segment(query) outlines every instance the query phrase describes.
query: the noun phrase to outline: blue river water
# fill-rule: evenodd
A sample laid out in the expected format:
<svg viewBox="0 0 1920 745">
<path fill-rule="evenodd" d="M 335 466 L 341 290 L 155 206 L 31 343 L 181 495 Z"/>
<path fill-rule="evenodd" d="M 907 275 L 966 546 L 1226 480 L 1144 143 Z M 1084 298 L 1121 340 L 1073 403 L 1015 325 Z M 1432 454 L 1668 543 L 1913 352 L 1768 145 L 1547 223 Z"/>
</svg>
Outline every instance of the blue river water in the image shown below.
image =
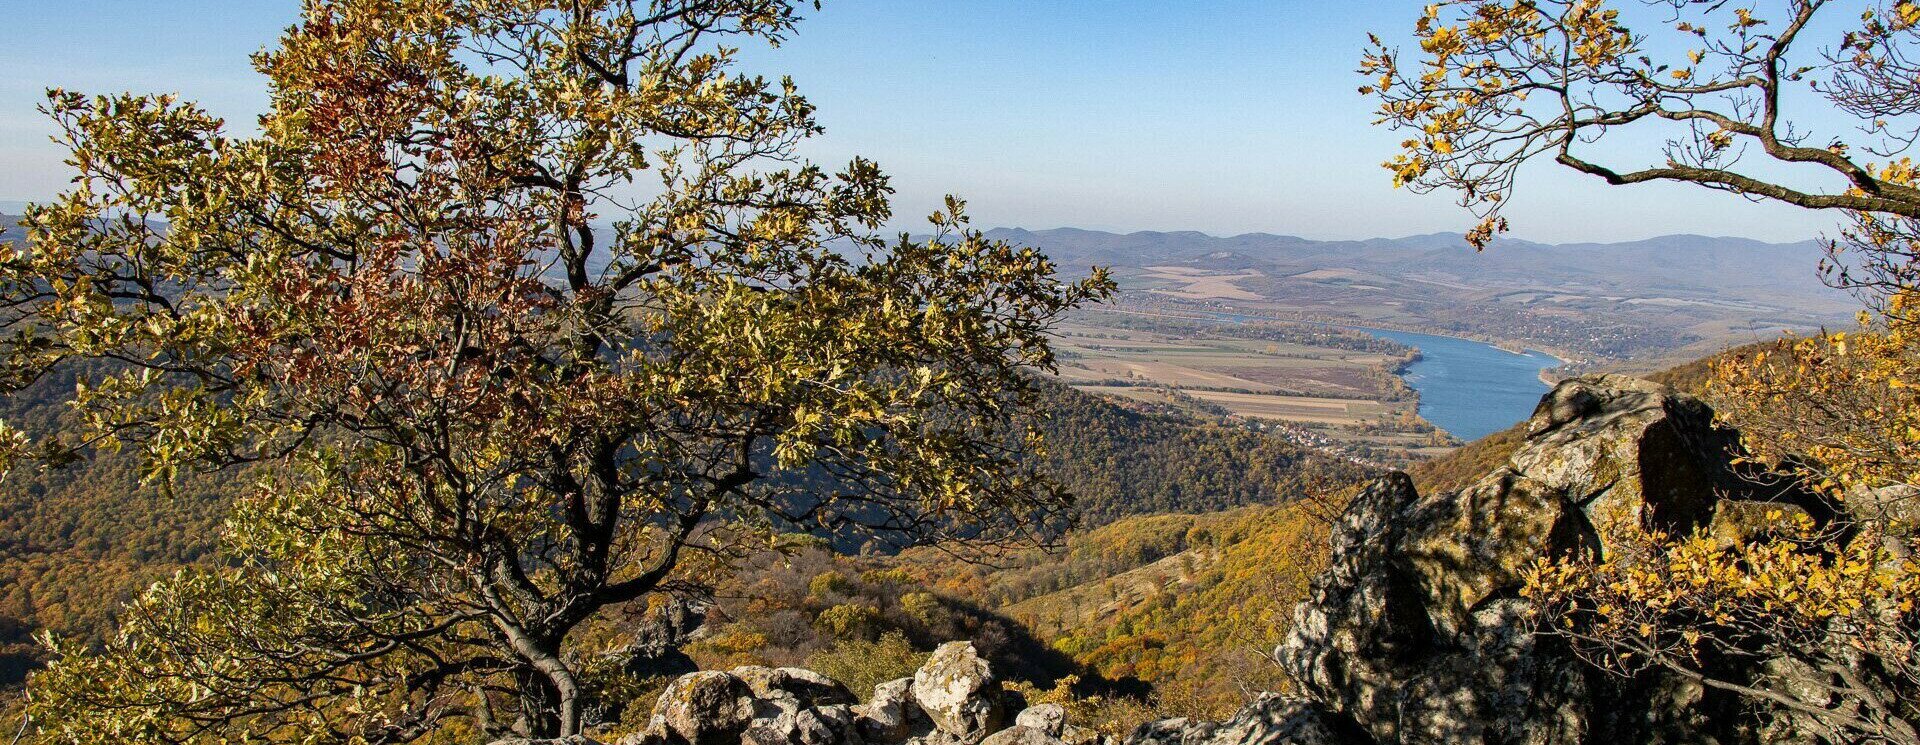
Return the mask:
<svg viewBox="0 0 1920 745">
<path fill-rule="evenodd" d="M 1560 359 L 1540 352 L 1514 353 L 1481 342 L 1444 336 L 1368 328 L 1356 329 L 1420 349 L 1423 358 L 1406 369 L 1402 378 L 1421 395 L 1419 413 L 1424 418 L 1461 439 L 1471 441 L 1502 430 L 1528 417 L 1549 387 L 1539 379 L 1539 371 L 1561 365 Z"/>
<path fill-rule="evenodd" d="M 1549 388 L 1539 377 L 1540 371 L 1561 365 L 1563 361 L 1551 355 L 1531 350 L 1523 354 L 1507 351 L 1490 344 L 1462 338 L 1364 327 L 1346 327 L 1417 348 L 1423 357 L 1401 374 L 1406 383 L 1420 394 L 1419 415 L 1464 441 L 1473 441 L 1505 429 L 1527 418 Z M 1258 317 L 1233 313 L 1216 313 L 1211 316 L 1227 323 L 1245 323 L 1266 320 Z"/>
</svg>

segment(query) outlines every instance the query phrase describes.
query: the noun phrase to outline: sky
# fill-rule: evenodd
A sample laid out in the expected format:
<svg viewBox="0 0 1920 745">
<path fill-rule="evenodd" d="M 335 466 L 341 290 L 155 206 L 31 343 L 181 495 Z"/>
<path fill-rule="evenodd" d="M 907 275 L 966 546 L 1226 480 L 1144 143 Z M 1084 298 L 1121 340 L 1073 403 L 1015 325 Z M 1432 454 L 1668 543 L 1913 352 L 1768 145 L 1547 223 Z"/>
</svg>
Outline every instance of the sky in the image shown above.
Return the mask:
<svg viewBox="0 0 1920 745">
<path fill-rule="evenodd" d="M 1445 194 L 1417 195 L 1393 189 L 1382 163 L 1403 136 L 1373 125 L 1373 104 L 1355 91 L 1362 81 L 1354 71 L 1369 30 L 1393 40 L 1407 37 L 1421 0 L 1108 0 L 828 0 L 782 48 L 750 50 L 746 60 L 754 73 L 792 75 L 828 132 L 805 147 L 805 155 L 830 165 L 860 154 L 878 161 L 898 186 L 895 213 L 915 218 L 932 212 L 949 192 L 966 198 L 975 226 L 1291 234 L 1318 239 L 1354 239 L 1464 230 L 1473 220 Z M 38 106 L 51 85 L 86 92 L 174 92 L 244 126 L 266 107 L 265 83 L 247 60 L 298 18 L 298 0 L 0 0 L 0 206 L 57 194 L 70 177 Z M 1683 232 L 1790 242 L 1832 233 L 1835 217 L 1677 185 L 1615 187 L 1542 163 L 1522 173 L 1522 191 L 1508 207 L 1515 237 L 1548 242 L 1619 241 Z"/>
</svg>

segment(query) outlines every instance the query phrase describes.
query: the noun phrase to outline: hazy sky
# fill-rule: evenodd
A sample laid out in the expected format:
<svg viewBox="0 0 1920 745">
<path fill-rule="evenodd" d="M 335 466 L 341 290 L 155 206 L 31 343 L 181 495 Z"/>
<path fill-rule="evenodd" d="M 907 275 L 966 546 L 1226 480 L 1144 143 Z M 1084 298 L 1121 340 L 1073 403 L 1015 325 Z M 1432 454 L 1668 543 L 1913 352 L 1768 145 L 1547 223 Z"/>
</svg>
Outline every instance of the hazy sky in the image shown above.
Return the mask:
<svg viewBox="0 0 1920 745">
<path fill-rule="evenodd" d="M 1379 166 L 1400 137 L 1371 125 L 1371 104 L 1354 91 L 1361 82 L 1353 72 L 1368 30 L 1401 38 L 1419 12 L 1420 0 L 1109 0 L 976 0 L 829 0 L 785 47 L 751 55 L 753 71 L 790 74 L 819 108 L 829 134 L 808 146 L 808 155 L 831 164 L 858 153 L 878 160 L 901 188 L 895 211 L 907 217 L 929 213 L 946 192 L 967 197 L 977 226 L 1288 233 L 1315 238 L 1358 238 L 1460 230 L 1472 222 L 1445 196 L 1396 192 Z M 41 198 L 62 188 L 68 176 L 36 106 L 49 85 L 91 92 L 177 92 L 236 122 L 248 123 L 265 105 L 264 82 L 248 65 L 247 54 L 270 44 L 297 15 L 298 0 L 0 0 L 0 201 Z M 1798 241 L 1830 230 L 1835 218 L 1678 186 L 1612 188 L 1549 164 L 1525 173 L 1524 192 L 1509 208 L 1515 236 L 1548 241 L 1620 240 L 1683 232 Z"/>
</svg>

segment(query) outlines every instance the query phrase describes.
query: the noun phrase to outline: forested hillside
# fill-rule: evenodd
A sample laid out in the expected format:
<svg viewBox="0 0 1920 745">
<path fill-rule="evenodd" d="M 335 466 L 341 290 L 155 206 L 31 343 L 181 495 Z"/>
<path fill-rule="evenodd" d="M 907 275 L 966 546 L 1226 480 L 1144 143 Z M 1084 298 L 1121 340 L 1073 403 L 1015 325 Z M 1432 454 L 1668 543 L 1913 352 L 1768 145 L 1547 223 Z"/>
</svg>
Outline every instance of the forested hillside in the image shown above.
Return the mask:
<svg viewBox="0 0 1920 745">
<path fill-rule="evenodd" d="M 1074 536 L 1062 553 L 1028 552 L 995 566 L 954 564 L 931 552 L 908 552 L 899 559 L 942 596 L 983 598 L 991 609 L 1016 621 L 1094 675 L 1109 680 L 1136 679 L 1151 686 L 1150 712 L 1166 716 L 1219 717 L 1244 704 L 1255 692 L 1287 690 L 1287 681 L 1265 656 L 1288 630 L 1293 606 L 1305 597 L 1309 581 L 1325 564 L 1327 527 L 1346 495 L 1322 493 L 1311 499 L 1201 514 L 1170 514 L 1134 517 Z"/>
<path fill-rule="evenodd" d="M 1166 512 L 1202 512 L 1289 499 L 1331 486 L 1352 483 L 1368 474 L 1366 468 L 1303 448 L 1279 437 L 1246 428 L 1128 407 L 1051 383 L 1043 389 L 1040 420 L 1048 441 L 1047 466 L 1078 498 L 1078 508 L 1088 528 L 1125 516 Z"/>
<path fill-rule="evenodd" d="M 187 473 L 171 485 L 139 483 L 134 453 L 95 452 L 86 461 L 53 471 L 13 473 L 0 488 L 0 646 L 0 683 L 17 683 L 38 651 L 30 635 L 41 628 L 94 640 L 110 629 L 116 607 L 157 577 L 213 556 L 226 504 L 248 484 L 244 475 Z M 1360 467 L 1308 451 L 1279 438 L 1249 430 L 1128 408 L 1049 382 L 1043 386 L 1039 422 L 1048 437 L 1047 467 L 1079 497 L 1078 508 L 1086 525 L 1100 525 L 1125 516 L 1170 511 L 1205 511 L 1290 498 L 1325 485 L 1353 482 L 1365 473 Z M 76 370 L 65 369 L 4 402 L 4 420 L 29 433 L 60 432 L 64 407 L 57 403 L 75 386 Z"/>
<path fill-rule="evenodd" d="M 127 452 L 91 452 L 87 461 L 56 470 L 17 470 L 0 483 L 0 684 L 16 684 L 39 651 L 30 635 L 42 628 L 95 641 L 111 628 L 118 606 L 152 581 L 182 566 L 211 558 L 227 504 L 245 482 L 231 474 L 186 473 L 172 485 L 141 484 L 134 454 Z M 34 436 L 61 430 L 64 408 L 53 401 L 75 385 L 76 371 L 70 368 L 48 376 L 20 394 L 0 402 L 0 419 Z"/>
<path fill-rule="evenodd" d="M 954 565 L 931 551 L 910 551 L 898 558 L 943 596 L 980 598 L 989 608 L 1021 623 L 1033 634 L 1093 673 L 1111 679 L 1137 678 L 1153 687 L 1152 711 L 1157 715 L 1220 718 L 1251 700 L 1251 692 L 1287 690 L 1290 684 L 1266 655 L 1290 629 L 1292 608 L 1306 597 L 1308 581 L 1326 565 L 1328 528 L 1352 490 L 1323 486 L 1304 493 L 1313 498 L 1199 514 L 1164 514 L 1129 517 L 1074 535 L 1061 553 L 1028 552 L 992 565 Z M 1408 469 L 1422 494 L 1459 490 L 1503 464 L 1525 440 L 1525 422 Z M 1703 393 L 1714 356 L 1645 376 L 1694 394 Z"/>
</svg>

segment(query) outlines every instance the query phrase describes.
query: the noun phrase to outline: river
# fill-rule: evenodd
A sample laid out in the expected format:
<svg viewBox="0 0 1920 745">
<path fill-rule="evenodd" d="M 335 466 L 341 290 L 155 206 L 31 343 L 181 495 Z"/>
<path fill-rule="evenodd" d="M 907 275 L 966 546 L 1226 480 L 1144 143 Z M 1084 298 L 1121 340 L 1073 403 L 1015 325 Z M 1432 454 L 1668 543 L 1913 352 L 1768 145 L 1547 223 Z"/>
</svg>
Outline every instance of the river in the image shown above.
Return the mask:
<svg viewBox="0 0 1920 745">
<path fill-rule="evenodd" d="M 1561 365 L 1560 359 L 1540 352 L 1513 353 L 1485 343 L 1460 338 L 1380 329 L 1356 329 L 1420 349 L 1423 358 L 1404 371 L 1403 379 L 1420 394 L 1419 415 L 1463 440 L 1471 441 L 1502 430 L 1528 417 L 1549 387 L 1539 379 L 1539 371 Z"/>
<path fill-rule="evenodd" d="M 1419 349 L 1423 358 L 1409 366 L 1401 376 L 1420 396 L 1419 415 L 1464 441 L 1473 441 L 1505 429 L 1527 418 L 1549 388 L 1540 378 L 1540 371 L 1562 365 L 1562 359 L 1529 349 L 1525 354 L 1507 351 L 1486 343 L 1455 337 L 1364 327 L 1347 327 Z M 1274 320 L 1235 313 L 1215 313 L 1210 316 L 1233 324 Z"/>
</svg>

